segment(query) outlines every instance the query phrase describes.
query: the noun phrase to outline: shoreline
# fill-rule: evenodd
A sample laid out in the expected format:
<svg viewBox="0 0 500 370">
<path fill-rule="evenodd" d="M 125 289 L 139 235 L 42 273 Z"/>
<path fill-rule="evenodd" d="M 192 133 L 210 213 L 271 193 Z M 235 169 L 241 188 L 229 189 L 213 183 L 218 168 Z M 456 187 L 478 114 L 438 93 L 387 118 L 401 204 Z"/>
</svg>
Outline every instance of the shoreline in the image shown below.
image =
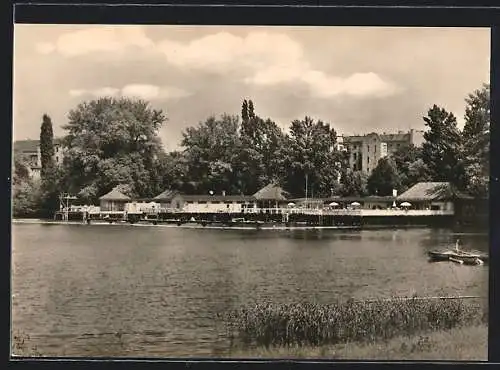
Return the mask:
<svg viewBox="0 0 500 370">
<path fill-rule="evenodd" d="M 255 225 L 242 226 L 214 225 L 204 225 L 196 223 L 188 223 L 180 225 L 173 223 L 159 223 L 155 224 L 151 222 L 130 223 L 121 221 L 110 223 L 106 221 L 98 220 L 93 221 L 90 225 L 80 221 L 61 221 L 42 219 L 20 218 L 13 218 L 10 224 L 37 224 L 41 225 L 92 226 L 106 226 L 115 227 L 119 226 L 136 227 L 157 227 L 187 229 L 202 229 L 225 230 L 239 230 L 272 231 L 319 230 L 345 230 L 352 231 L 375 230 L 395 230 L 418 229 L 425 229 L 429 228 L 442 229 L 442 226 L 424 225 L 372 225 L 350 226 L 285 226 L 281 224 L 275 225 L 264 225 L 256 227 Z M 453 233 L 457 235 L 488 235 L 488 230 L 482 231 L 476 228 L 474 233 L 461 231 Z M 451 226 L 449 229 L 453 229 Z"/>
</svg>

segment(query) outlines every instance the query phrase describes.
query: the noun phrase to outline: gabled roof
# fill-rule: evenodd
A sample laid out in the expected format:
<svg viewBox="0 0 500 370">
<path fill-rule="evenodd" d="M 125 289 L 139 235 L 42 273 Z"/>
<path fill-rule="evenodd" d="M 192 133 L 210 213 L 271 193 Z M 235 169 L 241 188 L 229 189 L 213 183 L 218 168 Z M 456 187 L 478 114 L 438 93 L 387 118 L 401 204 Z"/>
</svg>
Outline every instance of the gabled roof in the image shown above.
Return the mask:
<svg viewBox="0 0 500 370">
<path fill-rule="evenodd" d="M 175 196 L 178 194 L 179 194 L 179 192 L 174 190 L 168 189 L 167 189 L 152 199 L 155 200 L 162 200 L 169 201 Z"/>
<path fill-rule="evenodd" d="M 256 199 L 261 200 L 286 200 L 288 195 L 280 186 L 271 183 L 261 189 L 253 195 Z"/>
<path fill-rule="evenodd" d="M 131 198 L 123 194 L 117 190 L 114 189 L 99 198 L 101 200 L 131 200 Z"/>
<path fill-rule="evenodd" d="M 397 197 L 398 200 L 442 200 L 454 198 L 457 194 L 452 188 L 451 184 L 448 182 L 420 182 L 415 185 Z"/>
</svg>

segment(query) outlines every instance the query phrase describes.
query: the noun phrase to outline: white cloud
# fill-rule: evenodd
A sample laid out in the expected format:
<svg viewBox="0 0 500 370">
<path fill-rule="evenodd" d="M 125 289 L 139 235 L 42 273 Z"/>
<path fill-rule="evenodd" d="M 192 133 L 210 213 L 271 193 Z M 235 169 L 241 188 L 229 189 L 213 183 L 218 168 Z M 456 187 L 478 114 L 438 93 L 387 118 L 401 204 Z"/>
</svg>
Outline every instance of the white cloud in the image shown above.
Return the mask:
<svg viewBox="0 0 500 370">
<path fill-rule="evenodd" d="M 37 51 L 41 53 L 48 53 L 56 51 L 65 56 L 76 56 L 94 52 L 118 52 L 123 50 L 130 46 L 134 46 L 143 48 L 152 47 L 154 44 L 145 34 L 142 28 L 137 26 L 99 26 L 73 32 L 66 33 L 62 35 L 53 43 L 44 42 L 40 43 L 36 46 Z"/>
<path fill-rule="evenodd" d="M 223 73 L 230 69 L 236 69 L 244 71 L 247 76 L 243 78 L 244 83 L 266 86 L 298 82 L 306 84 L 310 89 L 313 96 L 321 98 L 329 98 L 340 95 L 347 95 L 355 97 L 380 97 L 395 94 L 398 90 L 395 85 L 384 80 L 373 72 L 353 74 L 347 77 L 332 76 L 322 71 L 315 70 L 305 58 L 302 46 L 287 35 L 262 32 L 251 32 L 245 37 L 238 37 L 226 32 L 217 33 L 194 40 L 186 44 L 165 40 L 157 46 L 165 56 L 168 62 L 181 68 L 198 69 Z"/>
<path fill-rule="evenodd" d="M 270 86 L 282 84 L 301 83 L 308 87 L 313 97 L 325 99 L 343 95 L 360 98 L 365 97 L 381 97 L 396 94 L 400 90 L 392 83 L 373 72 L 355 73 L 349 76 L 334 76 L 313 67 L 306 58 L 302 45 L 287 35 L 257 30 L 242 37 L 226 32 L 215 33 L 184 43 L 168 39 L 155 43 L 148 37 L 140 26 L 100 26 L 61 35 L 55 44 L 41 43 L 36 46 L 39 53 L 48 53 L 56 51 L 66 56 L 75 56 L 93 52 L 120 52 L 131 46 L 135 46 L 164 55 L 168 63 L 182 69 L 199 70 L 222 74 L 236 71 L 244 83 L 263 86 Z M 123 87 L 122 93 L 126 95 L 135 95 L 150 99 L 161 97 L 176 98 L 187 96 L 186 92 L 180 89 L 166 88 L 161 89 L 157 86 L 136 84 Z"/>
<path fill-rule="evenodd" d="M 169 63 L 183 68 L 223 71 L 234 66 L 253 69 L 263 68 L 270 65 L 286 66 L 302 57 L 302 46 L 286 35 L 262 32 L 251 32 L 245 37 L 240 37 L 224 32 L 208 35 L 185 44 L 169 40 L 164 40 L 158 44 L 158 48 L 165 56 Z"/>
<path fill-rule="evenodd" d="M 124 96 L 140 98 L 145 100 L 182 98 L 191 95 L 190 93 L 180 88 L 169 86 L 163 86 L 163 87 L 147 84 L 130 84 L 120 88 L 106 87 L 102 87 L 94 89 L 74 89 L 69 91 L 69 94 L 74 97 L 88 96 L 89 97 L 118 96 Z"/>
<path fill-rule="evenodd" d="M 154 85 L 140 84 L 130 84 L 123 87 L 121 91 L 122 95 L 127 96 L 139 97 L 145 99 L 153 99 L 159 96 L 160 91 L 160 87 Z"/>
</svg>

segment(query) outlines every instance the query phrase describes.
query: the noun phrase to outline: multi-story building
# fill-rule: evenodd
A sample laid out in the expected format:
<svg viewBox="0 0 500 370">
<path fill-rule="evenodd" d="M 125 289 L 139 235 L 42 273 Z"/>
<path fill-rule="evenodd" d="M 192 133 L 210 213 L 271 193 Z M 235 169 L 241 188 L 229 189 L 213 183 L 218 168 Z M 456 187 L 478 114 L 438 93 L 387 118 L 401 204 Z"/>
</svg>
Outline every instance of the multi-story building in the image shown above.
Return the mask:
<svg viewBox="0 0 500 370">
<path fill-rule="evenodd" d="M 25 160 L 28 165 L 28 169 L 30 174 L 30 177 L 35 178 L 39 178 L 40 176 L 42 164 L 41 163 L 41 153 L 39 141 L 29 140 L 30 141 L 25 141 L 26 145 L 20 152 L 21 157 Z M 61 165 L 63 161 L 64 157 L 64 148 L 60 139 L 54 139 L 54 163 L 57 165 Z M 14 150 L 16 150 L 16 142 L 14 145 Z"/>
<path fill-rule="evenodd" d="M 424 140 L 423 135 L 423 131 L 415 130 L 411 130 L 407 133 L 400 131 L 394 134 L 381 133 L 383 134 L 372 133 L 364 135 L 349 136 L 345 136 L 343 141 L 344 145 L 348 152 L 349 156 L 349 167 L 354 171 L 361 171 L 370 174 L 377 165 L 380 159 L 395 152 L 403 147 L 407 147 L 412 144 L 417 147 L 421 146 Z"/>
</svg>

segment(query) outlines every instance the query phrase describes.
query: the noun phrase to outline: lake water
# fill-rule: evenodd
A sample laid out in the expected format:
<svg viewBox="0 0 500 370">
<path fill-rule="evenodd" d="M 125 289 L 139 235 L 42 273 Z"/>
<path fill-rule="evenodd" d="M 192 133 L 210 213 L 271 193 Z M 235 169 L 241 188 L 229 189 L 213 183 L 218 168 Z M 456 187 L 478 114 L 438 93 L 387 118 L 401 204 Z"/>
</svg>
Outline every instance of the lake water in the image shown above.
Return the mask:
<svg viewBox="0 0 500 370">
<path fill-rule="evenodd" d="M 217 314 L 258 301 L 286 302 L 305 301 L 324 303 L 334 302 L 339 298 L 374 298 L 398 295 L 474 295 L 487 296 L 489 269 L 485 266 L 462 266 L 449 263 L 428 263 L 426 254 L 428 250 L 451 245 L 459 237 L 464 248 L 488 251 L 488 236 L 484 234 L 454 234 L 450 231 L 426 229 L 353 231 L 318 230 L 300 231 L 260 231 L 189 229 L 155 226 L 12 224 L 12 312 L 13 330 L 30 335 L 30 341 L 42 354 L 52 356 L 127 356 L 142 357 L 223 356 L 229 345 L 221 332 Z"/>
</svg>

